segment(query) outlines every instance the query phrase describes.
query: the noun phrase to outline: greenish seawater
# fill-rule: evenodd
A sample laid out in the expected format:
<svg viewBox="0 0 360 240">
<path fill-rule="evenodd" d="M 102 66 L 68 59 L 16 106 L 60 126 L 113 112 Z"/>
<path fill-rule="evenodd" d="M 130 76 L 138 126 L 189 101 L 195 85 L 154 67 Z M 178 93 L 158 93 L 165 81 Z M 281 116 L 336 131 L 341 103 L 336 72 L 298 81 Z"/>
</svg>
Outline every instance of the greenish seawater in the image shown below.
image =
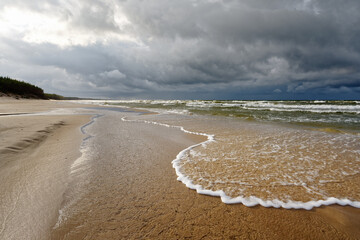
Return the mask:
<svg viewBox="0 0 360 240">
<path fill-rule="evenodd" d="M 106 104 L 126 106 L 126 107 L 152 109 L 153 111 L 166 112 L 170 112 L 180 114 L 196 114 L 215 115 L 236 118 L 251 121 L 274 122 L 286 123 L 306 126 L 320 128 L 329 131 L 347 131 L 360 133 L 360 101 L 241 101 L 195 100 L 117 100 L 105 102 Z"/>
</svg>

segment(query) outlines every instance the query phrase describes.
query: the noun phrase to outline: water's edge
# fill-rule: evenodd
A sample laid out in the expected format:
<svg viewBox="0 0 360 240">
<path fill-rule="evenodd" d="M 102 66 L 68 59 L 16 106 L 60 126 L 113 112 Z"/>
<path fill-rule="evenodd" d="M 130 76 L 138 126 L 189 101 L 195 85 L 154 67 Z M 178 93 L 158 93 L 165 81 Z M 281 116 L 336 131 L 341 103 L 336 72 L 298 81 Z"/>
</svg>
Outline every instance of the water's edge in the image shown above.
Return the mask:
<svg viewBox="0 0 360 240">
<path fill-rule="evenodd" d="M 180 171 L 180 165 L 181 159 L 187 152 L 196 147 L 202 145 L 206 145 L 211 142 L 215 141 L 215 136 L 210 134 L 194 132 L 186 130 L 181 126 L 174 126 L 157 122 L 144 120 L 127 120 L 125 116 L 120 120 L 130 122 L 140 122 L 162 126 L 172 128 L 176 128 L 186 133 L 191 134 L 205 136 L 207 137 L 207 140 L 197 144 L 191 146 L 180 151 L 176 157 L 172 162 L 172 165 L 176 172 L 177 176 L 177 180 L 181 182 L 191 189 L 196 190 L 197 193 L 205 195 L 220 197 L 221 201 L 226 204 L 242 204 L 248 207 L 252 207 L 258 205 L 265 207 L 269 207 L 289 209 L 301 209 L 310 210 L 315 207 L 319 207 L 324 205 L 328 205 L 337 204 L 343 206 L 348 205 L 356 208 L 360 208 L 360 201 L 352 201 L 348 199 L 339 199 L 334 197 L 330 197 L 326 199 L 322 200 L 304 202 L 296 201 L 289 201 L 285 202 L 278 199 L 268 200 L 264 200 L 255 196 L 245 197 L 240 196 L 233 198 L 227 195 L 226 195 L 224 191 L 216 191 L 205 189 L 200 185 L 193 184 L 192 180 Z"/>
</svg>

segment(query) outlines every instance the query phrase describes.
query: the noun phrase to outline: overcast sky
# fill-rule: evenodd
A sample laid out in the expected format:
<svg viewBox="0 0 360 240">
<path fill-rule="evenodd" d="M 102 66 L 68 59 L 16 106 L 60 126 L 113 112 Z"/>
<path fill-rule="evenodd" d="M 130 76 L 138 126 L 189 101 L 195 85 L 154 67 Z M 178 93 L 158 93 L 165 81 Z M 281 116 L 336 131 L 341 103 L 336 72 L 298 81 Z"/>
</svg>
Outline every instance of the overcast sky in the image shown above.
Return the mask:
<svg viewBox="0 0 360 240">
<path fill-rule="evenodd" d="M 47 92 L 69 96 L 110 98 L 193 99 L 360 99 L 360 0 L 166 0 L 0 0 L 0 75 L 26 81 L 41 87 Z"/>
</svg>

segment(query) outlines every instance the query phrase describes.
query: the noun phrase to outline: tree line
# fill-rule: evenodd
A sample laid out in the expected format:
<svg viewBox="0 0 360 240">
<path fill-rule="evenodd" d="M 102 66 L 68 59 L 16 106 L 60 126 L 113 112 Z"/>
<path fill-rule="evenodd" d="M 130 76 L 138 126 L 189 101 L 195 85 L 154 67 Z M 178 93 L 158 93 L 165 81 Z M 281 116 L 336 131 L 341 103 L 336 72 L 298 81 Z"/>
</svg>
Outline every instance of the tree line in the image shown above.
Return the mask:
<svg viewBox="0 0 360 240">
<path fill-rule="evenodd" d="M 21 81 L 7 77 L 0 76 L 0 96 L 3 94 L 9 95 L 18 98 L 31 98 L 42 99 L 65 100 L 76 100 L 85 99 L 89 100 L 93 99 L 91 98 L 66 97 L 56 94 L 44 93 L 43 89 L 34 85 Z"/>
<path fill-rule="evenodd" d="M 9 78 L 10 77 L 4 77 L 0 76 L 0 92 L 1 92 L 5 94 L 10 94 L 17 95 L 24 98 L 31 98 L 48 99 L 45 94 L 43 90 L 43 89 L 29 83 L 24 82 Z"/>
</svg>

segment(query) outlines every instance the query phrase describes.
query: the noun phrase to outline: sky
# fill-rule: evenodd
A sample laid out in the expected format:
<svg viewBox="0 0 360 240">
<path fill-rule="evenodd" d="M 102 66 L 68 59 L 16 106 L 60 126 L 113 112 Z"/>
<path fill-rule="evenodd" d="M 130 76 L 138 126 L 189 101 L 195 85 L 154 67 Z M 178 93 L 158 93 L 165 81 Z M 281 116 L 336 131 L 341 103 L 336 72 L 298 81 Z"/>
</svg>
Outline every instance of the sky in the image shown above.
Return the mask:
<svg viewBox="0 0 360 240">
<path fill-rule="evenodd" d="M 47 92 L 70 96 L 119 99 L 262 99 L 266 100 L 289 99 L 360 99 L 360 0 L 166 0 L 0 0 L 0 74 L 37 85 Z"/>
</svg>

